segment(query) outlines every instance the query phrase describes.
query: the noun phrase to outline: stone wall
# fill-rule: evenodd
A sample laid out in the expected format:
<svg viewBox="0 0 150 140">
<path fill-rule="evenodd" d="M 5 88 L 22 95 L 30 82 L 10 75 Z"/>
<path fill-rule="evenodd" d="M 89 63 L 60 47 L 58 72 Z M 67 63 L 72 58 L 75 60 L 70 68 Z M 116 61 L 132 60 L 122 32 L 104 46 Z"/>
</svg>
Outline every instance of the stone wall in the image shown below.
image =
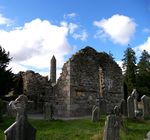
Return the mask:
<svg viewBox="0 0 150 140">
<path fill-rule="evenodd" d="M 58 80 L 57 87 L 57 94 L 56 92 L 57 97 L 56 100 L 58 100 L 58 104 L 62 107 L 58 112 L 61 110 L 61 114 L 63 114 L 63 116 L 82 116 L 91 115 L 91 111 L 94 104 L 95 105 L 96 104 L 96 100 L 101 98 L 103 97 L 106 101 L 106 105 L 107 112 L 111 112 L 112 109 L 113 111 L 114 106 L 120 104 L 121 99 L 123 98 L 122 79 L 122 73 L 120 68 L 117 64 L 108 54 L 104 53 L 98 53 L 97 51 L 90 47 L 86 47 L 86 48 L 81 50 L 71 57 L 68 62 L 65 63 L 64 66 L 62 70 L 62 74 Z"/>
<path fill-rule="evenodd" d="M 114 60 L 107 54 L 103 52 L 100 53 L 90 47 L 86 47 L 78 52 L 69 59 L 63 66 L 61 75 L 55 84 L 48 81 L 48 77 L 44 77 L 39 74 L 32 71 L 22 72 L 24 94 L 26 94 L 30 100 L 32 100 L 35 102 L 31 102 L 33 109 L 33 104 L 36 111 L 37 109 L 39 113 L 43 111 L 43 106 L 44 102 L 48 102 L 53 104 L 54 110 L 54 115 L 61 117 L 75 117 L 91 115 L 92 111 L 92 107 L 101 99 L 105 103 L 103 109 L 108 112 L 112 111 L 115 105 L 119 105 L 123 97 L 122 76 L 122 72 L 120 68 Z M 101 101 L 100 105 L 101 109 L 103 105 Z"/>
<path fill-rule="evenodd" d="M 96 51 L 94 50 L 82 50 L 80 51 L 70 59 L 70 82 L 71 97 L 70 95 L 71 101 L 71 116 L 82 116 L 91 115 L 92 107 L 96 104 L 96 100 L 99 96 L 99 90 L 100 92 L 99 85 L 99 80 L 98 65 L 94 58 L 95 54 L 96 56 Z"/>
<path fill-rule="evenodd" d="M 70 116 L 70 63 L 69 61 L 65 63 L 62 69 L 62 72 L 60 77 L 57 82 L 56 86 L 54 87 L 55 91 L 54 89 L 55 93 L 55 106 L 54 113 L 56 116 L 65 117 L 63 116 L 68 117 Z"/>
<path fill-rule="evenodd" d="M 107 104 L 106 108 L 107 110 L 107 112 L 111 112 L 111 109 L 112 111 L 115 105 L 120 105 L 121 99 L 123 99 L 123 88 L 122 77 L 123 79 L 121 69 L 119 67 L 115 62 L 110 59 L 108 61 L 106 58 L 106 61 L 102 63 L 101 63 L 103 68 L 104 76 L 104 81 L 105 89 L 103 95 L 103 96 L 106 100 Z"/>
<path fill-rule="evenodd" d="M 24 94 L 28 96 L 29 100 L 33 100 L 34 102 L 34 109 L 38 111 L 38 112 L 42 112 L 43 110 L 43 102 L 46 100 L 50 100 L 52 93 L 52 87 L 50 82 L 49 84 L 48 77 L 44 77 L 39 74 L 32 71 L 25 71 L 27 72 L 23 72 L 21 73 L 23 80 L 23 90 Z"/>
</svg>

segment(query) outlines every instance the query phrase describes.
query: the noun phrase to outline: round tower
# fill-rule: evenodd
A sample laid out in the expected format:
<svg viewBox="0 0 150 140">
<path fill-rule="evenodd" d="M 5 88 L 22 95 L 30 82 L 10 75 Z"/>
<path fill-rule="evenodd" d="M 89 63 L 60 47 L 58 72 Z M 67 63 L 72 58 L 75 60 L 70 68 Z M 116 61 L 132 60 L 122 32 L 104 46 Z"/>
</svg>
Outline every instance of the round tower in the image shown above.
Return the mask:
<svg viewBox="0 0 150 140">
<path fill-rule="evenodd" d="M 56 84 L 56 59 L 54 55 L 53 56 L 50 63 L 50 81 L 53 83 L 51 84 Z"/>
</svg>

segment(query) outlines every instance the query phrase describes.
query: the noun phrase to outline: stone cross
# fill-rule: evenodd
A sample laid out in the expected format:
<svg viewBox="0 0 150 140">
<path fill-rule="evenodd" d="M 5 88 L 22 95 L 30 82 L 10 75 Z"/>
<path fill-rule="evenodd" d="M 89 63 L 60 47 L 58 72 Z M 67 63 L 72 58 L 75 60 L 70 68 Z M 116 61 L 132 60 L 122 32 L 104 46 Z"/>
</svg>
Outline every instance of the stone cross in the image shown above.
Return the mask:
<svg viewBox="0 0 150 140">
<path fill-rule="evenodd" d="M 129 96 L 127 100 L 127 104 L 128 116 L 130 118 L 134 118 L 135 116 L 134 102 L 134 100 L 133 96 Z"/>
<path fill-rule="evenodd" d="M 11 101 L 9 105 L 14 109 L 16 110 L 17 114 L 16 118 L 16 122 L 11 125 L 8 129 L 4 131 L 5 135 L 5 140 L 35 140 L 36 130 L 36 129 L 32 127 L 30 123 L 28 122 L 26 109 L 27 105 L 28 98 L 24 95 L 20 95 L 15 101 Z"/>
<path fill-rule="evenodd" d="M 149 98 L 145 95 L 144 94 L 141 98 L 143 105 L 143 118 L 150 118 L 150 107 Z"/>
</svg>

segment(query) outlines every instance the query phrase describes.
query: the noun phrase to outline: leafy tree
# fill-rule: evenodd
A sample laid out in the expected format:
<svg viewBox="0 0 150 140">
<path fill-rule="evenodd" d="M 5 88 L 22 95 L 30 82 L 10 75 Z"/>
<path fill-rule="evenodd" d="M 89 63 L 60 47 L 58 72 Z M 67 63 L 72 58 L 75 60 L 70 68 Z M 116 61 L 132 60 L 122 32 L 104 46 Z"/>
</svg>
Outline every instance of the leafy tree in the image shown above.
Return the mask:
<svg viewBox="0 0 150 140">
<path fill-rule="evenodd" d="M 125 84 L 127 88 L 127 92 L 129 96 L 130 95 L 133 89 L 136 85 L 136 59 L 134 50 L 132 48 L 128 47 L 125 51 L 124 54 L 124 58 L 122 59 L 123 63 L 124 77 L 124 84 Z M 126 98 L 127 96 L 127 95 L 125 96 Z"/>
<path fill-rule="evenodd" d="M 110 50 L 108 54 L 113 61 L 115 59 L 112 53 L 111 52 Z"/>
<path fill-rule="evenodd" d="M 144 50 L 141 55 L 139 62 L 137 66 L 138 70 L 137 68 L 137 84 L 138 90 L 141 94 L 145 94 L 150 96 L 150 54 L 145 50 Z"/>
<path fill-rule="evenodd" d="M 6 52 L 5 49 L 0 46 L 0 97 L 1 97 L 6 94 L 8 94 L 9 90 L 10 92 L 13 86 L 13 82 L 14 84 L 13 80 L 14 76 L 10 69 L 7 68 L 9 63 L 11 59 L 9 56 L 9 53 Z"/>
</svg>

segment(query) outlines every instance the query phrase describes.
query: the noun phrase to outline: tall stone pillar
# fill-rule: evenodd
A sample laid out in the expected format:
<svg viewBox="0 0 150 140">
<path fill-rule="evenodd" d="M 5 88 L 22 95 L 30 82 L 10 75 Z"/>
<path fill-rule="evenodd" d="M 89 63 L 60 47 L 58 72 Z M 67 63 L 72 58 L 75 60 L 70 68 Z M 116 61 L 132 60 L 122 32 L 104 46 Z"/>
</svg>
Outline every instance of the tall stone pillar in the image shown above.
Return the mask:
<svg viewBox="0 0 150 140">
<path fill-rule="evenodd" d="M 51 60 L 50 69 L 50 79 L 52 83 L 52 84 L 56 84 L 56 59 L 54 55 Z"/>
</svg>

